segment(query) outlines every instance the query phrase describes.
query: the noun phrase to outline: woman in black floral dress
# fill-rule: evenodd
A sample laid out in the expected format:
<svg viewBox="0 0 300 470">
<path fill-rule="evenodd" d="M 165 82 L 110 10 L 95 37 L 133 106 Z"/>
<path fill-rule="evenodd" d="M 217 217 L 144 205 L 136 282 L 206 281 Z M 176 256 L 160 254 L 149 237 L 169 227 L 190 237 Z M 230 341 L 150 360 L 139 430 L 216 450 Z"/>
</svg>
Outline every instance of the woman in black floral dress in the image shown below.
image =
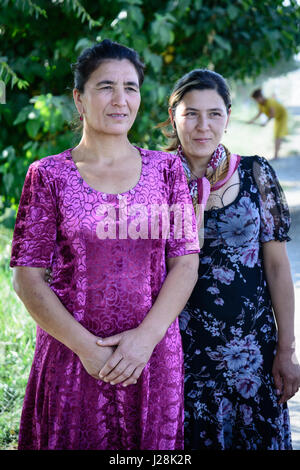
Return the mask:
<svg viewBox="0 0 300 470">
<path fill-rule="evenodd" d="M 228 122 L 231 109 L 230 96 L 225 80 L 218 74 L 205 70 L 194 70 L 177 82 L 170 98 L 169 118 L 161 127 L 172 124 L 172 133 L 165 133 L 171 140 L 168 150 L 177 150 L 183 164 L 198 217 L 204 221 L 204 237 L 200 254 L 199 279 L 180 320 L 185 356 L 185 448 L 202 449 L 286 450 L 292 448 L 287 400 L 297 392 L 300 382 L 299 366 L 295 354 L 293 285 L 286 250 L 290 218 L 285 198 L 274 171 L 265 158 L 257 156 L 245 157 L 234 156 L 220 143 Z"/>
</svg>

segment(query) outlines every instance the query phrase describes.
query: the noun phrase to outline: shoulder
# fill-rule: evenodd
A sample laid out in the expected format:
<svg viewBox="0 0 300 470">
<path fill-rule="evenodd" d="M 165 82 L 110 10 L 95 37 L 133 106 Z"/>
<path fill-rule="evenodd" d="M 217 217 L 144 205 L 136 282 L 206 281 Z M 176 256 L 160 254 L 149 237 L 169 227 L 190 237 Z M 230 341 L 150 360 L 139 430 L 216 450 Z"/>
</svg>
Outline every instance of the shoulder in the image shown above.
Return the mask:
<svg viewBox="0 0 300 470">
<path fill-rule="evenodd" d="M 255 163 L 262 167 L 270 167 L 270 165 L 267 159 L 264 157 L 258 155 L 255 155 L 251 156 L 241 156 L 241 159 L 240 164 L 244 167 L 248 168 L 252 168 Z"/>
<path fill-rule="evenodd" d="M 241 161 L 242 169 L 244 170 L 253 177 L 257 184 L 261 186 L 267 185 L 272 186 L 278 184 L 278 178 L 276 173 L 274 169 L 266 158 L 258 155 L 253 155 L 255 156 L 242 157 Z"/>
<path fill-rule="evenodd" d="M 275 171 L 269 162 L 265 157 L 255 155 L 253 156 L 245 156 L 241 157 L 241 161 L 240 164 L 242 169 L 251 173 L 256 177 L 260 176 L 264 178 L 276 178 L 276 174 Z"/>
<path fill-rule="evenodd" d="M 72 162 L 71 153 L 71 149 L 67 149 L 61 153 L 44 157 L 32 163 L 29 167 L 29 172 L 38 173 L 43 176 L 47 179 L 54 180 L 52 179 L 57 179 L 58 176 L 62 176 L 65 171 L 70 167 Z"/>
<path fill-rule="evenodd" d="M 137 147 L 140 150 L 141 154 L 150 158 L 153 160 L 166 161 L 174 161 L 178 159 L 180 160 L 178 156 L 178 155 L 167 152 L 160 150 L 155 150 L 145 149 Z"/>
<path fill-rule="evenodd" d="M 138 148 L 144 158 L 145 158 L 152 162 L 155 166 L 157 165 L 160 167 L 175 168 L 179 168 L 182 166 L 180 158 L 178 155 L 170 153 L 160 150 L 153 150 Z"/>
</svg>

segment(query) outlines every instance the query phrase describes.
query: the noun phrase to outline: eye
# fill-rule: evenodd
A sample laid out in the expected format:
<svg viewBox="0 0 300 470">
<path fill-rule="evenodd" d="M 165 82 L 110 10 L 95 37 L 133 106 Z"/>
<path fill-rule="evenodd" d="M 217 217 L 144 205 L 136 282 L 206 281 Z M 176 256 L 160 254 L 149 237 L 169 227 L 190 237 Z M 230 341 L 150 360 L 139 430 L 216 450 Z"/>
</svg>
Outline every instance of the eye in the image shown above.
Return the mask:
<svg viewBox="0 0 300 470">
<path fill-rule="evenodd" d="M 112 86 L 110 85 L 99 85 L 101 86 L 97 86 L 96 89 L 98 91 L 107 91 L 112 89 Z"/>
<path fill-rule="evenodd" d="M 223 115 L 219 112 L 212 112 L 211 111 L 210 116 L 215 117 L 221 116 L 220 117 Z"/>
<path fill-rule="evenodd" d="M 187 116 L 196 116 L 196 112 L 190 111 L 185 114 Z"/>
<path fill-rule="evenodd" d="M 125 89 L 130 92 L 138 92 L 138 90 L 132 87 L 126 87 Z"/>
</svg>

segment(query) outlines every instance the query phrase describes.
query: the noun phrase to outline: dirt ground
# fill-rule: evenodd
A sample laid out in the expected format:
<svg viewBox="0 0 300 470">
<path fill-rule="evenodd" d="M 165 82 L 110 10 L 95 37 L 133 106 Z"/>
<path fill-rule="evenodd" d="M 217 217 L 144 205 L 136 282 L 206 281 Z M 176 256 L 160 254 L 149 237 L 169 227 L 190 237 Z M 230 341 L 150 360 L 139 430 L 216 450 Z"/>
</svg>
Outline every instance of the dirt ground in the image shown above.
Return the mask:
<svg viewBox="0 0 300 470">
<path fill-rule="evenodd" d="M 291 156 L 270 161 L 278 176 L 282 186 L 285 192 L 290 209 L 292 222 L 290 231 L 290 235 L 292 239 L 287 245 L 293 278 L 295 291 L 295 305 L 296 303 L 295 316 L 296 346 L 298 359 L 300 362 L 300 155 L 298 156 Z M 297 394 L 288 402 L 289 406 L 292 434 L 293 446 L 294 450 L 300 450 L 300 389 Z"/>
</svg>

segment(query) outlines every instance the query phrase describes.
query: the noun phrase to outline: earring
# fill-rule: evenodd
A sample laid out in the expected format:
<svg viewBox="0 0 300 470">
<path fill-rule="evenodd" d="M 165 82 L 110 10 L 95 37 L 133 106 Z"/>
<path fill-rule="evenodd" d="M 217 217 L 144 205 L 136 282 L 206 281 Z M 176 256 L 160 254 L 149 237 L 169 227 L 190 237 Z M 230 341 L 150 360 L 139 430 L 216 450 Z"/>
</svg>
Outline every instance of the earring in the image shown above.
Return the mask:
<svg viewBox="0 0 300 470">
<path fill-rule="evenodd" d="M 227 133 L 227 129 L 226 128 L 224 132 Z"/>
<path fill-rule="evenodd" d="M 80 117 L 80 121 L 83 121 L 83 118 L 81 114 Z"/>
</svg>

